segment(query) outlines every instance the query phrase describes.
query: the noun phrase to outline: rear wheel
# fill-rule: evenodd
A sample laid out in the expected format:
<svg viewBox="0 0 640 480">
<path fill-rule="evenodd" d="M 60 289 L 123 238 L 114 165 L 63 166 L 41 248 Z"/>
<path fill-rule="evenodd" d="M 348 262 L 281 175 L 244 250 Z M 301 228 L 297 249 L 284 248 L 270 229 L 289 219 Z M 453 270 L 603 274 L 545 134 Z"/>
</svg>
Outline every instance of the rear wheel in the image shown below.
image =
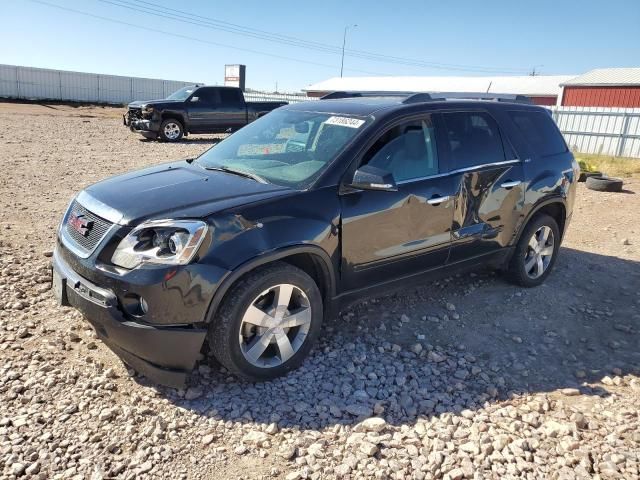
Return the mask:
<svg viewBox="0 0 640 480">
<path fill-rule="evenodd" d="M 171 142 L 175 142 L 180 140 L 184 134 L 184 130 L 182 124 L 179 120 L 173 119 L 165 119 L 161 124 L 159 134 L 161 139 L 165 141 Z"/>
<path fill-rule="evenodd" d="M 555 263 L 560 243 L 560 235 L 557 223 L 553 218 L 547 215 L 538 215 L 531 220 L 524 230 L 516 247 L 508 267 L 508 276 L 515 283 L 525 287 L 533 287 L 541 284 L 546 279 Z"/>
<path fill-rule="evenodd" d="M 221 364 L 234 374 L 252 380 L 267 380 L 281 375 L 299 366 L 311 348 L 319 333 L 323 315 L 322 297 L 317 285 L 304 271 L 283 262 L 277 262 L 249 274 L 232 287 L 225 297 L 209 331 L 209 342 L 212 352 Z"/>
</svg>

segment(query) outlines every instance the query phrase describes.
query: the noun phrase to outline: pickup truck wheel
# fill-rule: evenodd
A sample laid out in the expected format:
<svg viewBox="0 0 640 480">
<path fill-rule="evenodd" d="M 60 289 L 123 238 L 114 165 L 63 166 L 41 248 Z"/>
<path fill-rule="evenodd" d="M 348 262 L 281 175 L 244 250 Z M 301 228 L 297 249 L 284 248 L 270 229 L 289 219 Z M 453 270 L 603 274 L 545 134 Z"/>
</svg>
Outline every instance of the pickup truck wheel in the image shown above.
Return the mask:
<svg viewBox="0 0 640 480">
<path fill-rule="evenodd" d="M 161 139 L 165 141 L 171 142 L 175 142 L 180 140 L 184 134 L 184 130 L 181 122 L 175 119 L 165 119 L 161 124 L 159 134 Z"/>
<path fill-rule="evenodd" d="M 280 376 L 300 365 L 310 350 L 319 333 L 323 315 L 323 306 L 321 294 L 314 280 L 303 271 L 284 262 L 277 262 L 250 273 L 235 284 L 227 294 L 209 330 L 209 345 L 214 355 L 222 365 L 237 376 L 254 381 L 267 380 Z"/>
<path fill-rule="evenodd" d="M 525 287 L 532 287 L 540 285 L 549 275 L 556 260 L 560 244 L 560 235 L 557 223 L 553 218 L 547 215 L 537 215 L 525 227 L 516 247 L 508 267 L 508 276 L 512 282 Z"/>
</svg>

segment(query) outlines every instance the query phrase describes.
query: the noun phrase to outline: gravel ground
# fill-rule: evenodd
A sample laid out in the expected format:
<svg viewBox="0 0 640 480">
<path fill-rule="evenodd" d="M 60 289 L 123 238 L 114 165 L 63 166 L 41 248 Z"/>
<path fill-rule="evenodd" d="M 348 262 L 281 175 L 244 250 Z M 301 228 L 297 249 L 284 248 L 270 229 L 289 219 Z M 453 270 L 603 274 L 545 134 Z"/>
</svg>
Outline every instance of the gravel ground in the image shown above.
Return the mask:
<svg viewBox="0 0 640 480">
<path fill-rule="evenodd" d="M 0 478 L 253 478 L 276 479 L 388 478 L 395 479 L 574 478 L 639 479 L 640 462 L 640 239 L 640 180 L 629 181 L 625 193 L 596 193 L 579 186 L 576 211 L 553 275 L 539 288 L 522 291 L 490 271 L 477 271 L 357 304 L 327 323 L 320 342 L 302 368 L 279 380 L 261 384 L 243 383 L 225 373 L 211 358 L 204 357 L 185 392 L 156 386 L 125 368 L 74 310 L 56 307 L 49 291 L 49 259 L 58 222 L 71 196 L 82 187 L 115 173 L 200 153 L 213 143 L 213 137 L 190 137 L 178 145 L 142 141 L 123 127 L 116 108 L 0 104 L 0 352 Z"/>
</svg>

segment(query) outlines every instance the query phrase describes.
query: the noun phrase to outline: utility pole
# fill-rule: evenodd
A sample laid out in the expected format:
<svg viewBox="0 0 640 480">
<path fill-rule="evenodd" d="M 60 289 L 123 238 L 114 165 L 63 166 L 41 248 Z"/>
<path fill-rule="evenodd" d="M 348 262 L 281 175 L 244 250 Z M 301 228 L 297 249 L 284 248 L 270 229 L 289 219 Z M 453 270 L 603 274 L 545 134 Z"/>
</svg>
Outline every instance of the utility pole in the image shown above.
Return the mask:
<svg viewBox="0 0 640 480">
<path fill-rule="evenodd" d="M 344 62 L 345 50 L 346 40 L 347 30 L 350 28 L 354 28 L 358 26 L 357 24 L 352 24 L 354 25 L 349 25 L 345 26 L 344 31 L 342 49 L 341 67 L 340 72 L 340 76 L 342 79 L 343 75 L 343 70 Z"/>
<path fill-rule="evenodd" d="M 545 65 L 535 65 L 534 67 L 533 65 L 531 72 L 530 71 L 530 76 L 535 76 L 539 75 L 539 73 L 537 69 L 538 67 L 542 67 Z"/>
</svg>

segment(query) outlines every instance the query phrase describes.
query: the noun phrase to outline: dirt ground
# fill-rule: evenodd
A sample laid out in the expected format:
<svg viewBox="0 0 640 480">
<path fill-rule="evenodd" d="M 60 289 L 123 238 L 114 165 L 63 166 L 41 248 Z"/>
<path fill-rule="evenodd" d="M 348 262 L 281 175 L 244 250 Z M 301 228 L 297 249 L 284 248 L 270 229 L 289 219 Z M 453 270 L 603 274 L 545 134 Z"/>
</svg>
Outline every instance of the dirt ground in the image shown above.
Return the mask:
<svg viewBox="0 0 640 480">
<path fill-rule="evenodd" d="M 144 141 L 121 125 L 122 108 L 0 103 L 0 477 L 5 478 L 225 478 L 453 478 L 639 478 L 640 450 L 640 179 L 629 179 L 622 194 L 594 192 L 579 184 L 575 210 L 554 272 L 542 287 L 524 290 L 509 284 L 493 271 L 476 271 L 359 303 L 325 324 L 322 340 L 302 369 L 270 384 L 244 384 L 229 376 L 210 358 L 203 359 L 187 392 L 157 387 L 127 370 L 95 337 L 77 311 L 56 307 L 48 289 L 48 264 L 59 220 L 73 195 L 86 186 L 119 172 L 200 154 L 216 141 L 213 136 L 191 136 L 177 144 Z"/>
</svg>

